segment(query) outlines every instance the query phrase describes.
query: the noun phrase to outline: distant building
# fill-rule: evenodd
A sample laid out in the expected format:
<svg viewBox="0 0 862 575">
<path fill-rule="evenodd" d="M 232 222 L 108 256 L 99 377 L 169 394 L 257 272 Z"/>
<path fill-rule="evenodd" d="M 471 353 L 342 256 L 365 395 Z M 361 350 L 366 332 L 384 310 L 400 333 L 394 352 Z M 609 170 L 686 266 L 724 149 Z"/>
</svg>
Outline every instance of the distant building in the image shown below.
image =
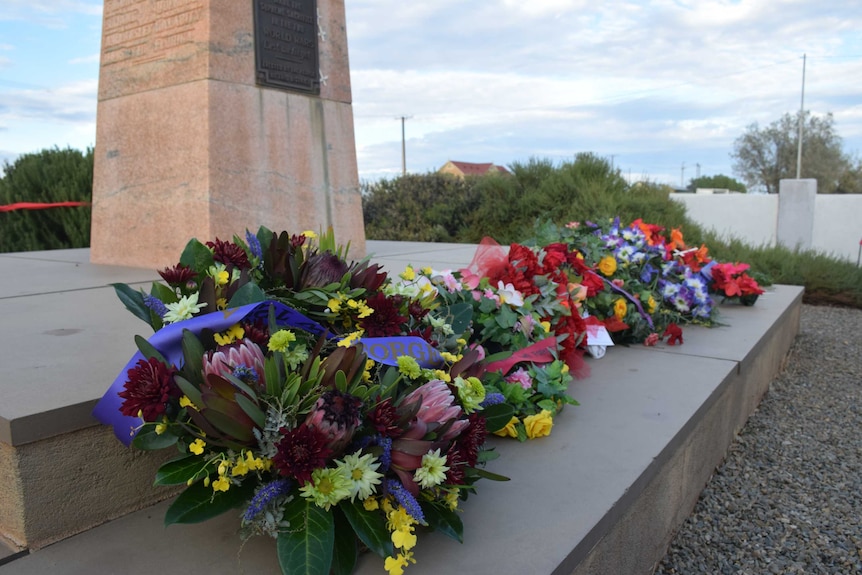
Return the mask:
<svg viewBox="0 0 862 575">
<path fill-rule="evenodd" d="M 498 173 L 505 175 L 512 175 L 505 167 L 489 163 L 472 163 L 456 161 L 447 161 L 438 171 L 438 173 L 449 174 L 461 178 L 468 176 L 480 176 Z"/>
</svg>

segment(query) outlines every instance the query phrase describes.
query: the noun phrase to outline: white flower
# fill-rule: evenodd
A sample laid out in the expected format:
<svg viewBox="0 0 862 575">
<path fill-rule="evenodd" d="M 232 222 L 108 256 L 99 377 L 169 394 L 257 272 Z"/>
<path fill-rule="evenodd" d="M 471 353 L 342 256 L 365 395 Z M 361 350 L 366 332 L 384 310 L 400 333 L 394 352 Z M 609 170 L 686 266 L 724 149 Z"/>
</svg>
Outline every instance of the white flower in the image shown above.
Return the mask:
<svg viewBox="0 0 862 575">
<path fill-rule="evenodd" d="M 191 318 L 203 308 L 207 305 L 204 303 L 198 304 L 198 292 L 188 296 L 183 296 L 178 302 L 165 304 L 168 311 L 163 318 L 165 324 L 178 322 Z"/>
<path fill-rule="evenodd" d="M 422 458 L 422 464 L 420 468 L 416 469 L 414 476 L 415 481 L 424 489 L 431 488 L 444 482 L 446 477 L 446 472 L 450 468 L 445 465 L 447 461 L 446 456 L 440 454 L 440 448 L 425 454 Z"/>
<path fill-rule="evenodd" d="M 524 305 L 523 295 L 510 283 L 506 284 L 502 281 L 498 281 L 498 288 L 497 292 L 502 302 L 515 307 L 519 307 Z"/>
<path fill-rule="evenodd" d="M 380 467 L 380 462 L 370 454 L 365 454 L 360 456 L 356 453 L 345 456 L 343 460 L 336 462 L 337 468 L 342 470 L 347 477 L 352 481 L 352 486 L 350 492 L 351 502 L 358 496 L 360 500 L 364 500 L 376 491 L 376 485 L 380 484 L 383 475 L 375 471 Z"/>
</svg>

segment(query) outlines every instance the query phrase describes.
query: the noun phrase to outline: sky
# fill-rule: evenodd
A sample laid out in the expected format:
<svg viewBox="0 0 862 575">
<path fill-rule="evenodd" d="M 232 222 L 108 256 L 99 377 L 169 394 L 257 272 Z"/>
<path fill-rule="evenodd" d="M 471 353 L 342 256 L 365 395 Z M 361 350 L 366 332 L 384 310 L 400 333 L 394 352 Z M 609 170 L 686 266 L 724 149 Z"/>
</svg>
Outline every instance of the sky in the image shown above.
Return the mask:
<svg viewBox="0 0 862 575">
<path fill-rule="evenodd" d="M 406 168 L 411 174 L 435 171 L 448 160 L 510 165 L 543 158 L 559 164 L 585 151 L 607 158 L 630 181 L 646 180 L 678 186 L 698 175 L 733 174 L 733 143 L 753 122 L 762 127 L 800 108 L 805 54 L 804 104 L 814 115 L 832 114 L 848 155 L 862 157 L 862 0 L 436 0 L 432 2 L 393 0 L 345 0 L 358 169 L 361 181 L 395 177 L 402 172 L 402 116 L 405 132 Z M 94 145 L 101 32 L 102 0 L 0 0 L 0 164 L 22 154 L 56 146 L 84 149 Z"/>
</svg>

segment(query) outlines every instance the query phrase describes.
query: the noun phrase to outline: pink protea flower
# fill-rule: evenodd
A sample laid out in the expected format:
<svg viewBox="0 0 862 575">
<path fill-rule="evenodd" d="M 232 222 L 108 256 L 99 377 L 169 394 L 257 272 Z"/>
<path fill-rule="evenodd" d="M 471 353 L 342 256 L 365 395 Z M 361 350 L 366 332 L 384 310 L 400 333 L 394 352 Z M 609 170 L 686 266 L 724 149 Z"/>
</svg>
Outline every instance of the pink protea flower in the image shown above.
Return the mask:
<svg viewBox="0 0 862 575">
<path fill-rule="evenodd" d="M 265 387 L 264 374 L 264 366 L 265 358 L 259 346 L 247 338 L 244 338 L 228 345 L 221 346 L 215 351 L 207 352 L 203 359 L 203 372 L 204 380 L 210 374 L 215 374 L 221 376 L 228 374 L 234 375 L 236 369 L 243 366 L 248 370 L 254 370 L 254 381 L 257 386 Z M 246 380 L 243 376 L 239 378 Z"/>
<path fill-rule="evenodd" d="M 359 426 L 361 414 L 362 403 L 360 399 L 347 393 L 342 393 L 334 388 L 323 393 L 318 399 L 306 418 L 305 425 L 310 428 L 320 431 L 328 440 L 328 446 L 336 457 L 340 455 L 351 441 L 355 429 Z"/>
</svg>

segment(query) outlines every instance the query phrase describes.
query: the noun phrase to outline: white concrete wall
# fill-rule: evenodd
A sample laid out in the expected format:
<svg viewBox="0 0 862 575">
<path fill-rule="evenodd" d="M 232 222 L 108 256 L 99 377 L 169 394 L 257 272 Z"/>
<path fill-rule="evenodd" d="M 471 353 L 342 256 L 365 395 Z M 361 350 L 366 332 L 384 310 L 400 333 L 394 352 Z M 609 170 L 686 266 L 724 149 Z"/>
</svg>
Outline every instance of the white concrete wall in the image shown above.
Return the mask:
<svg viewBox="0 0 862 575">
<path fill-rule="evenodd" d="M 685 205 L 688 216 L 706 229 L 712 229 L 723 237 L 740 239 L 753 246 L 774 245 L 776 241 L 776 235 L 778 211 L 778 195 L 733 194 L 705 195 L 671 193 L 670 198 Z"/>
<path fill-rule="evenodd" d="M 860 241 L 862 237 L 862 195 L 858 194 L 843 195 L 825 194 L 818 194 L 815 199 L 815 205 L 813 239 L 813 247 L 818 250 L 831 253 L 843 258 L 857 261 Z"/>
<path fill-rule="evenodd" d="M 674 194 L 669 198 L 684 204 L 690 218 L 705 228 L 714 230 L 724 237 L 735 237 L 755 246 L 774 245 L 777 241 L 777 225 L 780 195 L 724 194 L 716 195 Z M 812 242 L 811 249 L 831 254 L 856 263 L 862 232 L 862 194 L 843 195 L 816 194 L 815 201 Z"/>
</svg>

